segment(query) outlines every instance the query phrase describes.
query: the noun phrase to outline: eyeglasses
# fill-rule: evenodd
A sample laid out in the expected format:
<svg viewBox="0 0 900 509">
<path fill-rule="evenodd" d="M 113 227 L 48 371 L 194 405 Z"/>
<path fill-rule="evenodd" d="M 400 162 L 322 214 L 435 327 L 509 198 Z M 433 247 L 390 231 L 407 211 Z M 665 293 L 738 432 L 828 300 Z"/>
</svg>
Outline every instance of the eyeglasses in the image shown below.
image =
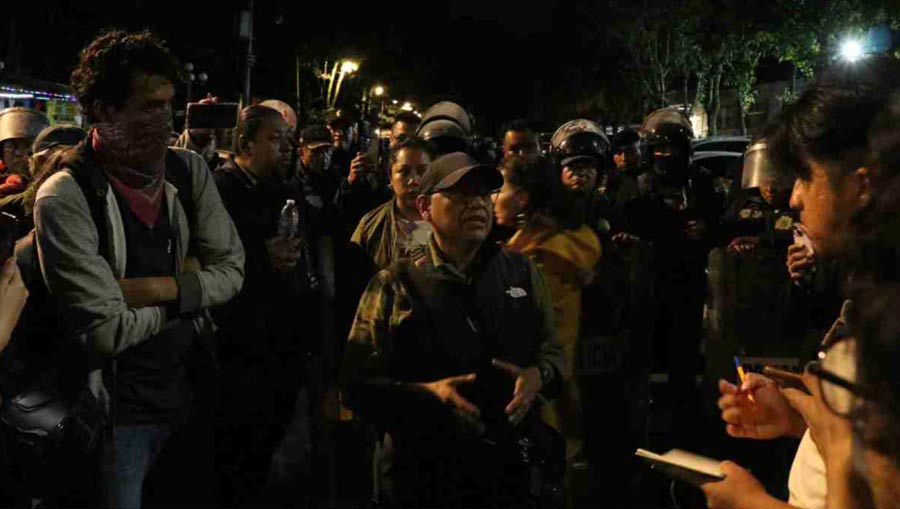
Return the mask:
<svg viewBox="0 0 900 509">
<path fill-rule="evenodd" d="M 845 417 L 850 417 L 861 404 L 863 400 L 876 400 L 880 399 L 877 394 L 855 381 L 857 376 L 857 348 L 856 341 L 850 337 L 846 337 L 827 345 L 818 353 L 818 360 L 808 364 L 806 369 L 817 377 L 819 381 L 819 387 L 824 403 L 833 413 Z"/>
</svg>

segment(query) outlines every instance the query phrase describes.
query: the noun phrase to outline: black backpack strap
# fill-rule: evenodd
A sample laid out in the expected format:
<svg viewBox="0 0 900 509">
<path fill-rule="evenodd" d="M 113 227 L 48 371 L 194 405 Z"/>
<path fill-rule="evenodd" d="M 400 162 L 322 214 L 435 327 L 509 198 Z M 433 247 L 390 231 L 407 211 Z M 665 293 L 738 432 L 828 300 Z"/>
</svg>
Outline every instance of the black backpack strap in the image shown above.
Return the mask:
<svg viewBox="0 0 900 509">
<path fill-rule="evenodd" d="M 191 170 L 187 163 L 172 149 L 167 149 L 165 161 L 166 173 L 165 177 L 168 182 L 178 189 L 178 199 L 189 221 L 189 224 L 193 230 L 195 219 L 195 207 L 193 197 L 193 187 Z"/>
<path fill-rule="evenodd" d="M 106 194 L 109 188 L 108 181 L 96 164 L 90 135 L 66 155 L 61 165 L 69 170 L 82 192 L 88 204 L 91 217 L 95 225 L 98 236 L 98 253 L 113 267 L 114 263 L 112 256 L 112 247 L 107 217 Z"/>
</svg>

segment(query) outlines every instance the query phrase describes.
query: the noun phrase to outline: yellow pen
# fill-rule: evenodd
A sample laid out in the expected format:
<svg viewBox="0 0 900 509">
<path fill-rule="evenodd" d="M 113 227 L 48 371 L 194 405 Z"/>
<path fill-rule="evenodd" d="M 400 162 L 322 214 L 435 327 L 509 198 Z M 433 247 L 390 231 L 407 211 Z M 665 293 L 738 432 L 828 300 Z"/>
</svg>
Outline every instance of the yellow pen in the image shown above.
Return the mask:
<svg viewBox="0 0 900 509">
<path fill-rule="evenodd" d="M 738 357 L 736 355 L 734 358 L 735 364 L 739 378 L 742 385 L 745 380 L 746 375 Z M 748 393 L 747 396 L 749 400 L 753 403 L 755 403 L 755 399 L 752 395 Z"/>
</svg>

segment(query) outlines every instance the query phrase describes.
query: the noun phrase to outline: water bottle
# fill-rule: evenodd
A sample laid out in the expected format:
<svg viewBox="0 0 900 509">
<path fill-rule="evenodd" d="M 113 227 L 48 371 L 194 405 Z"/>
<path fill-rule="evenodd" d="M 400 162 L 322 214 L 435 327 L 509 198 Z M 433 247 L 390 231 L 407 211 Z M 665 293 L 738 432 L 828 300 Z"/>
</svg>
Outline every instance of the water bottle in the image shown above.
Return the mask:
<svg viewBox="0 0 900 509">
<path fill-rule="evenodd" d="M 297 236 L 299 224 L 299 210 L 294 199 L 287 199 L 285 205 L 282 209 L 278 226 L 278 235 L 287 239 L 295 238 Z"/>
</svg>

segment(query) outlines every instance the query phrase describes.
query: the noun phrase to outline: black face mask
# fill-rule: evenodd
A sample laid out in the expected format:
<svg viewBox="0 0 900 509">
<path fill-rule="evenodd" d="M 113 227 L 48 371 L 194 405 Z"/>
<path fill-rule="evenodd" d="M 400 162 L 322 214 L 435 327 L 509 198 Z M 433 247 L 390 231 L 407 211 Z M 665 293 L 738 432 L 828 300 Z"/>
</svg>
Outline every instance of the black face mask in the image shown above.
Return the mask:
<svg viewBox="0 0 900 509">
<path fill-rule="evenodd" d="M 682 185 L 688 180 L 688 166 L 684 158 L 673 155 L 668 156 L 653 156 L 653 166 L 658 175 L 661 182 L 666 185 Z"/>
</svg>

